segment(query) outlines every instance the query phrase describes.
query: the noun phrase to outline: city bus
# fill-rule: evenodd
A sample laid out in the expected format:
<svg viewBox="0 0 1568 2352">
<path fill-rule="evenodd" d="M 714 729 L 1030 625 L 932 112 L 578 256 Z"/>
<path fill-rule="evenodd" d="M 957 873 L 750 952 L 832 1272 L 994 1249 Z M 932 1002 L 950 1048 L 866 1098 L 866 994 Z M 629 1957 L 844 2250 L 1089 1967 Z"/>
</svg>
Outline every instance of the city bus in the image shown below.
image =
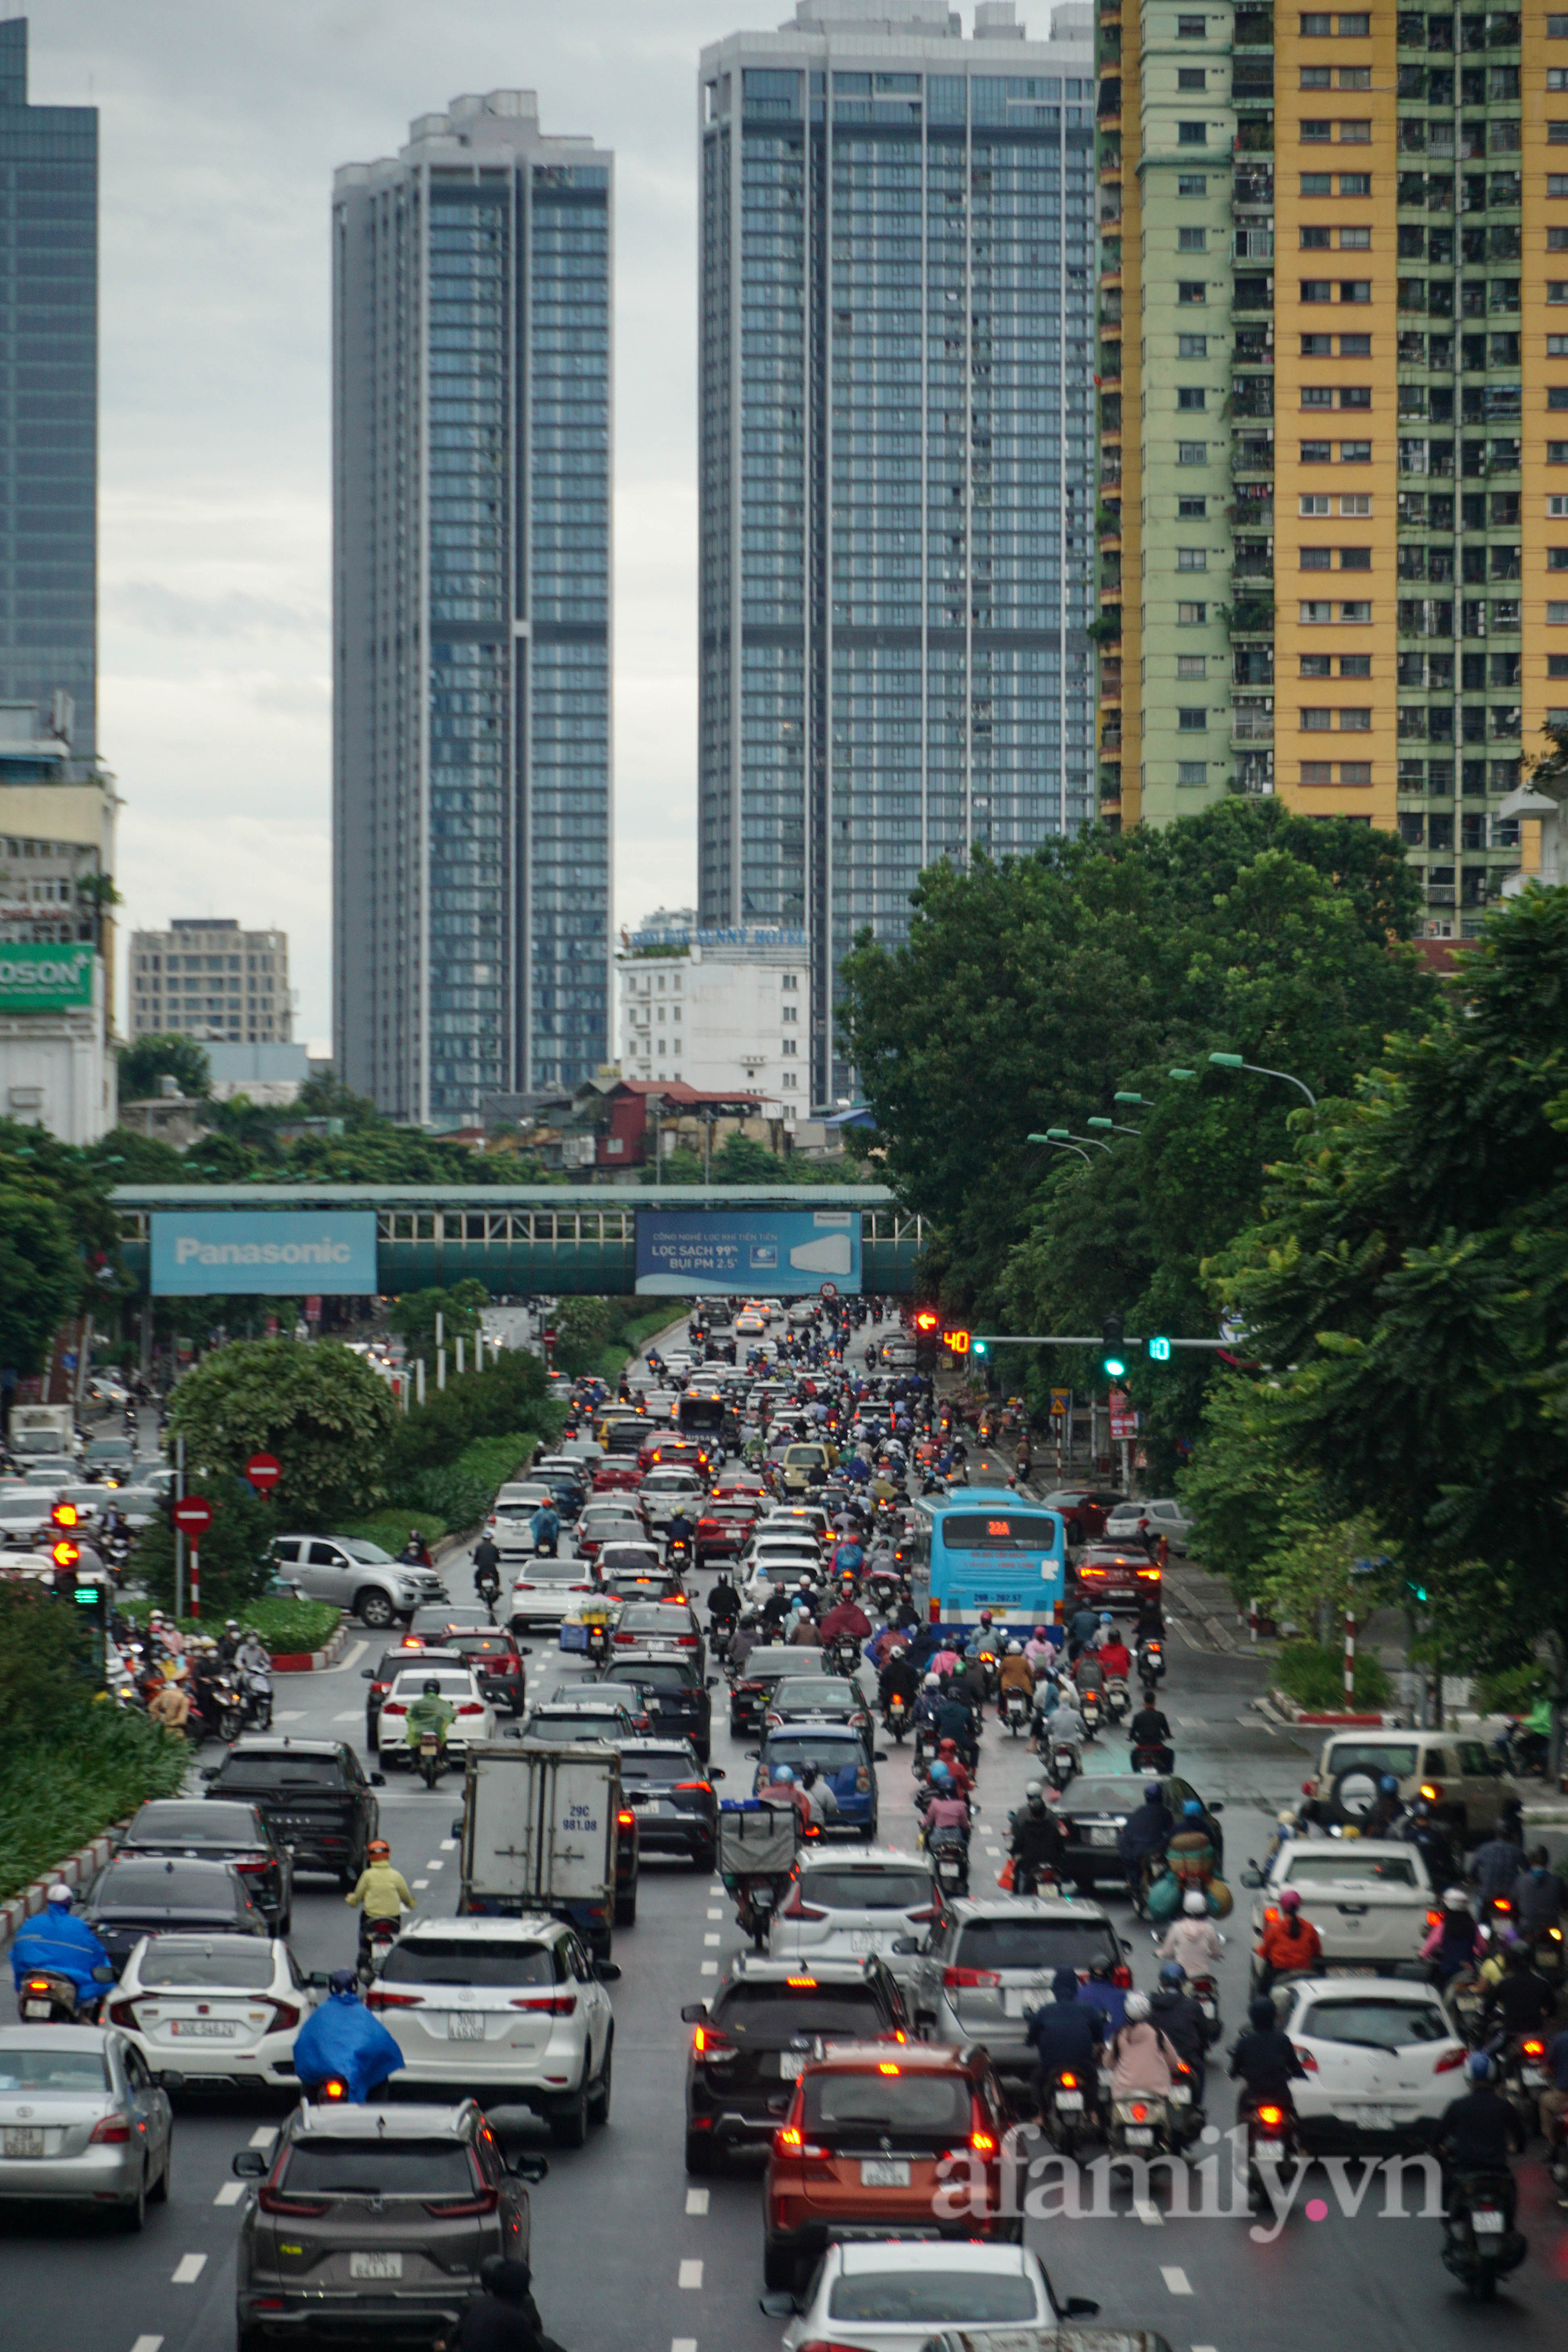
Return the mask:
<svg viewBox="0 0 1568 2352">
<path fill-rule="evenodd" d="M 943 1496 L 922 1496 L 913 1501 L 914 1554 L 910 1572 L 914 1603 L 932 1622 L 973 1630 L 984 1609 L 1010 1633 L 1050 1621 L 1066 1591 L 1065 1525 L 1059 1514 L 1046 1510 L 1008 1488 L 966 1487 Z"/>
</svg>

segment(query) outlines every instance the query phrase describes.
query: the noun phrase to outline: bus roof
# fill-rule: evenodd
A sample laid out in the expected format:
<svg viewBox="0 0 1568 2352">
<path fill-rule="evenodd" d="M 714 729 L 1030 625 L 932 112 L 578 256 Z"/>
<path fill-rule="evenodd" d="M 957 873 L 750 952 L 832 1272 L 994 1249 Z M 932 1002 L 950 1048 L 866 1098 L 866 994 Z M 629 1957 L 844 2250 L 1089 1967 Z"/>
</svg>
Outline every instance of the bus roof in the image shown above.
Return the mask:
<svg viewBox="0 0 1568 2352">
<path fill-rule="evenodd" d="M 911 1507 L 935 1515 L 951 1510 L 970 1510 L 979 1507 L 990 1508 L 995 1507 L 1051 1517 L 1060 1517 L 1028 1496 L 1021 1496 L 1014 1489 L 968 1486 L 940 1496 L 911 1497 Z"/>
</svg>

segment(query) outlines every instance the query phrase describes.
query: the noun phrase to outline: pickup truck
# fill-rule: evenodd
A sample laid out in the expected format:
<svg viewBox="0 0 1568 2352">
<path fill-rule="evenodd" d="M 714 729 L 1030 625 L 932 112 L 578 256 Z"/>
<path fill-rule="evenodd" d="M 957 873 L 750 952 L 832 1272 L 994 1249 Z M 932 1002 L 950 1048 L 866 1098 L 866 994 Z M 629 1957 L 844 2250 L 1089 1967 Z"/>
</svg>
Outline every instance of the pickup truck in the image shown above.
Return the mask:
<svg viewBox="0 0 1568 2352">
<path fill-rule="evenodd" d="M 1417 1959 L 1427 1931 L 1438 1917 L 1437 1901 L 1420 1849 L 1399 1841 L 1293 1839 L 1282 1847 L 1258 1889 L 1251 1921 L 1258 1937 L 1286 1885 L 1296 1888 L 1301 1895 L 1301 1916 L 1317 1928 L 1324 1955 L 1316 1975 L 1384 1975 Z"/>
</svg>

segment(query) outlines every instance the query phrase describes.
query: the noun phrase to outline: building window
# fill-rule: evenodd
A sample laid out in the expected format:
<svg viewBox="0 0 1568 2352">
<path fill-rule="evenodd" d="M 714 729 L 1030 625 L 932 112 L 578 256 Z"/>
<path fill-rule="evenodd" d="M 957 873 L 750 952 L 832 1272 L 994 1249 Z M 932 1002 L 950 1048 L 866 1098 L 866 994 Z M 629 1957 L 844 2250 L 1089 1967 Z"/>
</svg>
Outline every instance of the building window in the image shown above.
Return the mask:
<svg viewBox="0 0 1568 2352">
<path fill-rule="evenodd" d="M 1178 174 L 1177 192 L 1179 197 L 1204 197 L 1206 194 L 1206 176 L 1199 174 Z"/>
<path fill-rule="evenodd" d="M 1178 231 L 1178 250 L 1184 252 L 1206 253 L 1206 230 L 1202 227 L 1181 226 Z"/>
<path fill-rule="evenodd" d="M 1339 143 L 1371 143 L 1371 123 L 1369 119 L 1341 120 L 1338 126 Z"/>
<path fill-rule="evenodd" d="M 1331 712 L 1329 707 L 1302 707 L 1300 710 L 1300 727 L 1304 731 L 1328 731 L 1331 726 Z"/>
<path fill-rule="evenodd" d="M 1331 762 L 1310 761 L 1300 763 L 1300 780 L 1302 786 L 1318 786 L 1332 784 L 1332 771 Z"/>
<path fill-rule="evenodd" d="M 1301 494 L 1299 498 L 1299 514 L 1303 517 L 1315 516 L 1327 516 L 1331 509 L 1331 501 L 1327 494 Z"/>
<path fill-rule="evenodd" d="M 1178 336 L 1178 358 L 1205 360 L 1207 352 L 1207 335 L 1183 333 Z"/>
<path fill-rule="evenodd" d="M 1205 37 L 1205 18 L 1202 16 L 1177 16 L 1177 37 L 1182 38 L 1193 38 L 1201 39 Z"/>
<path fill-rule="evenodd" d="M 1328 464 L 1331 457 L 1331 444 L 1326 441 L 1311 441 L 1300 443 L 1300 462 L 1303 465 Z"/>
<path fill-rule="evenodd" d="M 1177 611 L 1177 625 L 1206 625 L 1206 603 L 1178 601 Z"/>
<path fill-rule="evenodd" d="M 1207 142 L 1207 124 L 1202 121 L 1179 121 L 1177 127 L 1179 146 L 1205 146 Z M 1563 127 L 1568 131 L 1568 123 Z"/>
<path fill-rule="evenodd" d="M 1207 462 L 1208 444 L 1196 442 L 1178 442 L 1178 465 L 1183 466 L 1203 466 Z"/>
<path fill-rule="evenodd" d="M 1205 708 L 1179 707 L 1178 711 L 1179 730 L 1184 732 L 1205 731 L 1207 725 L 1207 711 Z"/>
<path fill-rule="evenodd" d="M 1177 547 L 1177 571 L 1191 572 L 1206 571 L 1206 550 L 1199 548 Z"/>
<path fill-rule="evenodd" d="M 1331 237 L 1330 226 L 1305 225 L 1299 229 L 1300 247 L 1304 250 L 1326 250 L 1330 248 Z"/>
<path fill-rule="evenodd" d="M 1327 571 L 1331 569 L 1331 550 L 1325 546 L 1303 546 L 1299 552 L 1300 568 L 1305 571 Z"/>
<path fill-rule="evenodd" d="M 1371 249 L 1371 236 L 1370 226 L 1342 226 L 1339 228 L 1337 241 L 1340 249 Z"/>
<path fill-rule="evenodd" d="M 1339 551 L 1339 568 L 1342 571 L 1371 571 L 1371 547 L 1340 547 Z"/>
<path fill-rule="evenodd" d="M 1329 624 L 1331 619 L 1331 604 L 1325 602 L 1302 602 L 1299 608 L 1300 622 L 1303 625 L 1317 625 Z"/>
<path fill-rule="evenodd" d="M 1341 197 L 1370 197 L 1372 191 L 1372 182 L 1370 173 L 1348 173 L 1340 174 L 1338 185 Z"/>
<path fill-rule="evenodd" d="M 1203 305 L 1206 303 L 1206 284 L 1203 281 L 1178 281 L 1178 304 L 1189 306 Z"/>
<path fill-rule="evenodd" d="M 1340 462 L 1346 464 L 1371 463 L 1372 446 L 1370 441 L 1342 441 L 1340 445 Z"/>
<path fill-rule="evenodd" d="M 1331 281 L 1313 280 L 1300 281 L 1300 299 L 1303 305 L 1327 305 L 1332 300 Z"/>
<path fill-rule="evenodd" d="M 1201 386 L 1180 386 L 1178 390 L 1178 411 L 1204 411 L 1206 407 L 1206 390 Z"/>
<path fill-rule="evenodd" d="M 1370 304 L 1372 298 L 1371 281 L 1340 281 L 1339 298 L 1342 304 Z"/>
<path fill-rule="evenodd" d="M 1318 119 L 1301 120 L 1300 126 L 1300 133 L 1302 143 L 1328 143 L 1331 141 L 1332 126 L 1330 121 Z"/>
<path fill-rule="evenodd" d="M 1177 763 L 1177 782 L 1179 786 L 1205 786 L 1207 782 L 1207 761 L 1184 761 Z"/>
<path fill-rule="evenodd" d="M 1178 655 L 1177 659 L 1177 678 L 1204 679 L 1206 676 L 1206 656 L 1203 655 Z"/>
<path fill-rule="evenodd" d="M 1178 520 L 1205 520 L 1207 513 L 1207 497 L 1191 496 L 1183 496 L 1178 499 L 1177 507 Z"/>
<path fill-rule="evenodd" d="M 1206 70 L 1203 68 L 1180 68 L 1178 71 L 1178 91 L 1203 92 L 1206 90 Z"/>
</svg>

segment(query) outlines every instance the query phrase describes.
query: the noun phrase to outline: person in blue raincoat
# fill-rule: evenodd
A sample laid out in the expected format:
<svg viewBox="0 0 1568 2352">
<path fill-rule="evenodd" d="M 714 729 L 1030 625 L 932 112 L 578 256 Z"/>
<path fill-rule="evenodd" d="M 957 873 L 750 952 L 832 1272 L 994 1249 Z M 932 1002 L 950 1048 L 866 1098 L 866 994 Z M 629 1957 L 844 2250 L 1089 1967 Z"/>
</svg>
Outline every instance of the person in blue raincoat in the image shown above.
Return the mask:
<svg viewBox="0 0 1568 2352">
<path fill-rule="evenodd" d="M 297 2034 L 293 2055 L 296 2074 L 306 2093 L 330 2079 L 342 2080 L 352 2104 L 366 2104 L 370 2094 L 405 2063 L 396 2040 L 361 2003 L 355 1972 L 346 1969 L 334 1971 L 330 1979 L 331 1999 L 310 2014 Z"/>
<path fill-rule="evenodd" d="M 97 2003 L 107 1987 L 93 1977 L 94 1969 L 110 1967 L 110 1955 L 89 1924 L 73 1916 L 71 1890 L 61 1882 L 49 1887 L 45 1911 L 21 1929 L 12 1942 L 11 1956 L 15 1985 L 19 1989 L 24 1976 L 32 1971 L 49 1971 L 70 1978 L 82 2002 Z"/>
</svg>

